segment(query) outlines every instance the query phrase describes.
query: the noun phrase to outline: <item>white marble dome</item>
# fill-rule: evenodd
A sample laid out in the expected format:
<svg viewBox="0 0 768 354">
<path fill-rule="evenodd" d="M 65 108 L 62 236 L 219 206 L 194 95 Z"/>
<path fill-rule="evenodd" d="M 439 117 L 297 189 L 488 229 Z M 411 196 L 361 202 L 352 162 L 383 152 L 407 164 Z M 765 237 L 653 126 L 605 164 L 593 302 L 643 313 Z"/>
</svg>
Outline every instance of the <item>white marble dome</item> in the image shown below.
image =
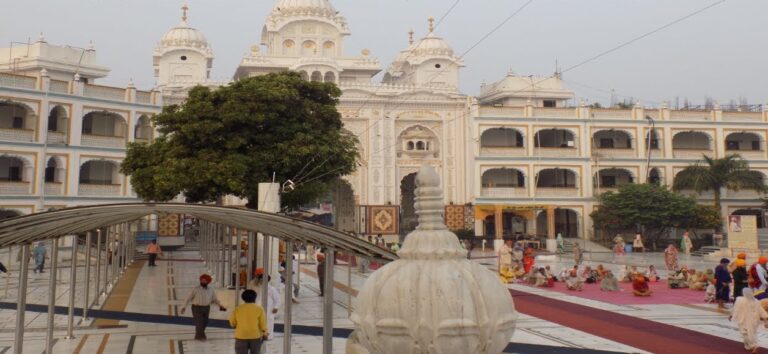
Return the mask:
<svg viewBox="0 0 768 354">
<path fill-rule="evenodd" d="M 171 47 L 184 47 L 203 48 L 207 49 L 210 48 L 209 44 L 203 33 L 199 30 L 189 26 L 186 20 L 182 20 L 178 25 L 172 28 L 164 34 L 160 42 L 160 46 Z"/>
<path fill-rule="evenodd" d="M 460 245 L 457 237 L 445 227 L 442 216 L 444 203 L 437 173 L 431 167 L 425 166 L 418 172 L 415 208 L 420 221 L 416 230 L 409 234 L 398 254 L 400 259 L 384 266 L 370 276 L 359 293 L 351 319 L 355 327 L 349 348 L 354 348 L 359 352 L 361 347 L 373 354 L 397 353 L 402 354 L 496 354 L 502 352 L 513 335 L 517 317 L 511 296 L 495 274 L 481 265 L 466 259 L 466 251 Z"/>
<path fill-rule="evenodd" d="M 331 15 L 336 14 L 336 10 L 332 5 L 329 0 L 280 0 L 274 5 L 273 11 L 300 12 L 321 13 Z"/>
<path fill-rule="evenodd" d="M 437 56 L 454 57 L 454 51 L 448 42 L 432 33 L 430 33 L 414 45 L 411 51 L 413 56 Z"/>
</svg>

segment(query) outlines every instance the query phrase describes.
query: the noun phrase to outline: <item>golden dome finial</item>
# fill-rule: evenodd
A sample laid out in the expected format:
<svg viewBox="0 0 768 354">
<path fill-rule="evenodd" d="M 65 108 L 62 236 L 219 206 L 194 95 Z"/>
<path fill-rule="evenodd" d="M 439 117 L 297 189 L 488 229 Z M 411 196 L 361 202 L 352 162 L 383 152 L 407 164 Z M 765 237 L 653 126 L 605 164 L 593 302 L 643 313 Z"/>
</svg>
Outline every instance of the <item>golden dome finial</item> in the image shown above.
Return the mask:
<svg viewBox="0 0 768 354">
<path fill-rule="evenodd" d="M 432 33 L 434 30 L 434 23 L 435 19 L 431 16 L 429 17 L 428 18 L 429 27 L 428 25 L 429 33 Z"/>
<path fill-rule="evenodd" d="M 189 9 L 188 5 L 186 3 L 181 7 L 182 13 L 182 21 L 186 21 L 187 19 L 188 18 L 187 13 Z"/>
</svg>

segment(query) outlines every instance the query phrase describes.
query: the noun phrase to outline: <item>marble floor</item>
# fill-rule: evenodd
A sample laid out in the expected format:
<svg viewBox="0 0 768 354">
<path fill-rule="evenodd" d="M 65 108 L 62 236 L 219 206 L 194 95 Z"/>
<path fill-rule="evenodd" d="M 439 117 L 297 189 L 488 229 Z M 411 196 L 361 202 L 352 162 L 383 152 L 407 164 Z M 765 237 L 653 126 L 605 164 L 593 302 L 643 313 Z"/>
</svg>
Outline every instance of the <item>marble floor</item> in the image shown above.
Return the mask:
<svg viewBox="0 0 768 354">
<path fill-rule="evenodd" d="M 232 330 L 225 328 L 209 328 L 207 342 L 193 341 L 193 327 L 184 325 L 142 322 L 120 321 L 118 326 L 99 328 L 91 322 L 75 317 L 74 339 L 65 339 L 67 316 L 55 315 L 55 353 L 212 353 L 231 352 L 233 347 Z M 189 291 L 197 282 L 198 276 L 206 271 L 206 266 L 193 251 L 166 252 L 166 257 L 158 263 L 158 267 L 142 267 L 125 304 L 124 312 L 131 313 L 191 317 L 189 311 L 183 316 L 179 311 Z M 685 328 L 713 335 L 740 341 L 738 333 L 725 314 L 706 304 L 629 306 L 586 300 L 560 293 L 517 285 L 509 285 L 514 289 Z M 576 350 L 639 353 L 643 350 L 541 319 L 521 314 L 511 343 Z M 340 264 L 335 267 L 336 288 L 334 292 L 334 328 L 350 328 L 349 311 L 353 308 L 355 289 L 359 289 L 371 273 L 361 273 L 358 268 Z M 299 304 L 293 305 L 293 324 L 319 327 L 322 323 L 322 298 L 318 296 L 318 287 L 313 264 L 302 264 Z M 24 353 L 44 353 L 46 313 L 26 311 Z M 14 337 L 15 309 L 0 309 L 0 353 L 11 352 Z M 48 304 L 48 273 L 30 275 L 28 302 L 34 304 Z M 294 334 L 291 346 L 293 353 L 321 353 L 322 337 Z M 4 303 L 16 302 L 17 273 L 12 269 L 12 277 L 0 277 L 0 284 L 6 284 L 0 292 L 0 301 Z M 69 267 L 65 267 L 57 284 L 56 305 L 65 306 L 69 297 Z M 641 261 L 663 264 L 663 258 L 658 254 L 626 256 L 611 263 L 600 261 L 615 267 Z M 539 264 L 549 264 L 556 267 L 565 267 L 574 262 L 565 255 L 538 259 Z M 493 269 L 496 263 L 492 253 L 475 252 L 475 260 Z M 76 301 L 78 308 L 83 302 L 82 283 L 85 267 L 78 267 Z M 267 353 L 282 353 L 282 338 L 279 334 L 267 344 Z M 224 302 L 232 302 L 233 292 L 219 288 L 218 293 Z M 343 353 L 345 339 L 334 338 L 334 353 Z M 212 310 L 211 318 L 222 320 L 227 318 L 229 311 Z M 761 332 L 760 344 L 768 347 L 768 334 Z M 712 265 L 714 261 L 696 259 L 702 267 Z M 276 322 L 282 323 L 284 314 L 280 311 Z"/>
</svg>

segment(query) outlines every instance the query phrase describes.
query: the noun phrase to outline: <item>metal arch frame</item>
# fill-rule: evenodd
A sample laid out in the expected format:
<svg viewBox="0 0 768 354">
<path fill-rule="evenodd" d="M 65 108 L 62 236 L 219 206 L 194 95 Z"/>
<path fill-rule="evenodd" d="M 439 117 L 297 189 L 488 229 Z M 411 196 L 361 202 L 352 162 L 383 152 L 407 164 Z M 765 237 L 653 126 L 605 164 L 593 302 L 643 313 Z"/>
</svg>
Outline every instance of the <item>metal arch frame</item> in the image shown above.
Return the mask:
<svg viewBox="0 0 768 354">
<path fill-rule="evenodd" d="M 385 263 L 398 259 L 395 253 L 339 231 L 321 225 L 298 219 L 276 214 L 247 209 L 198 204 L 170 203 L 118 203 L 75 207 L 15 217 L 0 222 L 0 247 L 24 244 L 70 234 L 86 232 L 97 228 L 131 221 L 149 214 L 160 213 L 172 213 L 187 214 L 216 223 L 234 226 L 248 231 L 264 233 L 282 240 L 316 244 L 339 251 L 343 251 Z"/>
</svg>

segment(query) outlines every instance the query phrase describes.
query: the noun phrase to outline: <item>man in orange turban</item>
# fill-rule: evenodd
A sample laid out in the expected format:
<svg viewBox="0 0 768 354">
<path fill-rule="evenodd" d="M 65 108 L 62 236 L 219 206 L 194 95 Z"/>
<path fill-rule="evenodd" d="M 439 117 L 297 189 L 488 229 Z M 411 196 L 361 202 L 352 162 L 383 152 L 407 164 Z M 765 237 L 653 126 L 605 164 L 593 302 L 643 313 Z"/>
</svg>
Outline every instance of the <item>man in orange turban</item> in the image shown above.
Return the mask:
<svg viewBox="0 0 768 354">
<path fill-rule="evenodd" d="M 324 296 L 325 272 L 325 266 L 326 268 L 325 260 L 325 256 L 322 254 L 317 254 L 316 258 L 317 258 L 318 263 L 317 264 L 317 273 L 319 284 L 320 292 L 319 296 Z"/>
<path fill-rule="evenodd" d="M 748 284 L 750 288 L 754 289 L 756 294 L 761 294 L 765 291 L 768 284 L 768 278 L 767 280 L 768 272 L 766 265 L 768 262 L 768 258 L 761 256 L 756 263 L 751 266 L 748 271 Z"/>
<path fill-rule="evenodd" d="M 221 311 L 227 311 L 218 300 L 214 289 L 208 286 L 212 281 L 212 277 L 206 273 L 199 276 L 199 286 L 194 288 L 186 300 L 184 305 L 181 310 L 181 314 L 184 314 L 187 306 L 192 303 L 192 313 L 195 325 L 196 332 L 195 337 L 196 340 L 207 340 L 205 332 L 208 322 L 211 304 L 218 304 Z"/>
<path fill-rule="evenodd" d="M 648 283 L 643 275 L 639 275 L 634 278 L 633 284 L 633 294 L 636 296 L 646 297 L 651 295 L 652 293 L 649 287 Z"/>
<path fill-rule="evenodd" d="M 735 299 L 742 296 L 743 290 L 745 288 L 748 286 L 748 273 L 746 267 L 746 262 L 744 258 L 737 258 L 733 263 L 735 264 L 735 268 L 732 273 L 734 290 L 733 294 Z"/>
</svg>

